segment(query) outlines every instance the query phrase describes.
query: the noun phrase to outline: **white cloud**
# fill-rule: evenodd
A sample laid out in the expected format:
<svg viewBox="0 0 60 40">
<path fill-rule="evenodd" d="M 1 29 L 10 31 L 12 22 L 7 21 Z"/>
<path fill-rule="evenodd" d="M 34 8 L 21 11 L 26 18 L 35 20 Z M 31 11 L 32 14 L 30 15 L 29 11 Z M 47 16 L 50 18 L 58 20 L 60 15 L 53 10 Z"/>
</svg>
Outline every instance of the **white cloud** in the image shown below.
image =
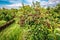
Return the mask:
<svg viewBox="0 0 60 40">
<path fill-rule="evenodd" d="M 47 7 L 48 3 L 49 2 L 43 1 L 39 3 L 41 4 L 40 5 L 43 7 Z"/>
<path fill-rule="evenodd" d="M 48 5 L 48 2 L 44 1 L 43 1 L 39 4 L 44 5 Z"/>
<path fill-rule="evenodd" d="M 35 3 L 37 1 L 40 2 L 40 0 L 34 0 Z"/>
<path fill-rule="evenodd" d="M 34 0 L 25 0 L 30 3 Z"/>
<path fill-rule="evenodd" d="M 60 1 L 60 0 L 48 0 L 54 2 L 59 1 Z"/>
<path fill-rule="evenodd" d="M 50 0 L 47 2 L 56 3 L 60 3 L 60 0 Z"/>
<path fill-rule="evenodd" d="M 41 6 L 47 7 L 48 6 L 54 6 L 60 2 L 60 0 L 47 0 L 49 1 L 44 1 L 40 2 Z"/>
<path fill-rule="evenodd" d="M 41 5 L 41 6 L 48 7 L 46 6 L 51 6 L 55 5 L 60 2 L 60 0 L 47 0 L 49 1 L 42 0 L 44 1 L 38 0 L 24 0 L 27 1 L 23 3 L 26 5 L 30 5 L 30 7 L 33 1 L 35 1 L 33 2 L 39 1 Z M 3 6 L 6 8 L 18 8 L 18 7 L 23 5 L 21 4 L 23 0 L 10 0 L 8 1 L 12 3 L 13 4 L 5 5 Z"/>
<path fill-rule="evenodd" d="M 18 8 L 23 5 L 20 3 L 15 3 L 17 4 L 5 5 L 5 8 L 10 8 L 8 9 L 13 8 Z"/>
<path fill-rule="evenodd" d="M 6 5 L 9 6 L 22 6 L 22 4 L 21 3 L 17 3 L 17 4 Z"/>
<path fill-rule="evenodd" d="M 26 2 L 30 3 L 38 1 L 40 2 L 40 0 L 26 0 Z"/>
</svg>

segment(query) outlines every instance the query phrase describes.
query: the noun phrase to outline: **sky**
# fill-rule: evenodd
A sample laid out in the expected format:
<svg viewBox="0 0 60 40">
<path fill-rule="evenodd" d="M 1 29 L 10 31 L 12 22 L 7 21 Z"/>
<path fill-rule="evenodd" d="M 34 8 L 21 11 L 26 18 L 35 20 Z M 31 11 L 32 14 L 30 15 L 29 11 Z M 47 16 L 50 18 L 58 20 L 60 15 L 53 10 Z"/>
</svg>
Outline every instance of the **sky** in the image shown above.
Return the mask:
<svg viewBox="0 0 60 40">
<path fill-rule="evenodd" d="M 33 2 L 39 1 L 41 6 L 45 7 L 50 6 L 54 6 L 60 2 L 60 0 L 0 0 L 0 8 L 4 7 L 7 8 L 17 8 L 21 6 L 22 6 L 22 2 L 26 5 L 31 5 L 33 1 L 35 1 Z"/>
</svg>

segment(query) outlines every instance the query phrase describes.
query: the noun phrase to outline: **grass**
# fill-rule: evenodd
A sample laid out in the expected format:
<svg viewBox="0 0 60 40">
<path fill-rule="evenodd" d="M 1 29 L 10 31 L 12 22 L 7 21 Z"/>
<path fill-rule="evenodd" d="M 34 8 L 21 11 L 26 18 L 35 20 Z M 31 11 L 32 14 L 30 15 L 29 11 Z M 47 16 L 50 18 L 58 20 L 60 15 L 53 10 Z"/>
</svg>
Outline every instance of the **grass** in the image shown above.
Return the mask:
<svg viewBox="0 0 60 40">
<path fill-rule="evenodd" d="M 6 23 L 6 21 L 2 20 L 0 22 L 0 26 Z"/>
<path fill-rule="evenodd" d="M 18 37 L 22 37 L 18 35 L 20 35 L 22 30 L 19 25 L 14 23 L 15 24 L 11 24 L 10 27 L 7 28 L 1 32 L 0 33 L 0 40 L 18 40 L 20 38 Z"/>
<path fill-rule="evenodd" d="M 16 23 L 20 20 L 17 20 L 20 18 L 15 18 L 15 22 L 13 24 L 9 25 L 10 26 L 0 32 L 0 40 L 25 40 L 25 38 L 27 31 L 26 32 L 27 28 L 22 27 L 21 28 L 19 24 Z"/>
</svg>

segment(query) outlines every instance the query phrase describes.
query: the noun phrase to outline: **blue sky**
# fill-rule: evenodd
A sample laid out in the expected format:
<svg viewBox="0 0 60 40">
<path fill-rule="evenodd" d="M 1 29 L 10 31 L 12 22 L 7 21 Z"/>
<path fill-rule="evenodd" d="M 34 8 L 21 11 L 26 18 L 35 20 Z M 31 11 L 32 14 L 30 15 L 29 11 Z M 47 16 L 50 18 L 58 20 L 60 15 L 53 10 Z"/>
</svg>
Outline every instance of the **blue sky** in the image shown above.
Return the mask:
<svg viewBox="0 0 60 40">
<path fill-rule="evenodd" d="M 55 6 L 58 2 L 59 4 L 60 0 L 4 0 L 0 0 L 0 8 L 4 7 L 7 8 L 18 8 L 18 7 L 23 5 L 21 4 L 22 2 L 26 5 L 31 5 L 32 3 L 32 1 L 35 1 L 33 2 L 38 1 L 39 1 L 41 6 L 46 6 L 44 7 L 51 6 Z"/>
</svg>

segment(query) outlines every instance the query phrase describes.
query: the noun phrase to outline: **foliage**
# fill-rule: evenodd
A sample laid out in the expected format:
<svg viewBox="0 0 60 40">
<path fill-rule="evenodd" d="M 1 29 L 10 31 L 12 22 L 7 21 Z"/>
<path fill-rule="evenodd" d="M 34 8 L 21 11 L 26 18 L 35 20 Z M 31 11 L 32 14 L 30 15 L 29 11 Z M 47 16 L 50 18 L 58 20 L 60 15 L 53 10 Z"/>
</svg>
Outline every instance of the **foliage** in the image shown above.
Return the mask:
<svg viewBox="0 0 60 40">
<path fill-rule="evenodd" d="M 8 21 L 14 18 L 15 22 L 12 26 L 10 25 L 11 26 L 11 29 L 10 28 L 6 28 L 5 31 L 3 31 L 0 34 L 1 35 L 1 38 L 2 40 L 60 40 L 60 4 L 57 5 L 56 7 L 53 7 L 53 8 L 49 7 L 45 9 L 45 8 L 43 8 L 39 5 L 40 3 L 39 2 L 36 2 L 36 3 L 33 2 L 33 5 L 32 6 L 26 5 L 23 4 L 23 6 L 20 9 L 5 9 L 4 7 L 3 9 L 0 9 L 0 20 Z M 8 32 L 8 35 L 6 34 L 6 35 L 3 34 L 3 35 L 1 35 L 2 33 L 7 33 Z M 8 32 L 10 30 L 10 32 Z M 8 39 L 7 39 L 8 36 Z M 12 29 L 12 31 L 11 30 Z M 6 31 L 6 32 L 5 32 Z M 7 35 L 7 36 L 6 35 Z M 9 36 L 8 35 L 9 35 Z M 4 39 L 3 38 L 4 38 Z"/>
</svg>

